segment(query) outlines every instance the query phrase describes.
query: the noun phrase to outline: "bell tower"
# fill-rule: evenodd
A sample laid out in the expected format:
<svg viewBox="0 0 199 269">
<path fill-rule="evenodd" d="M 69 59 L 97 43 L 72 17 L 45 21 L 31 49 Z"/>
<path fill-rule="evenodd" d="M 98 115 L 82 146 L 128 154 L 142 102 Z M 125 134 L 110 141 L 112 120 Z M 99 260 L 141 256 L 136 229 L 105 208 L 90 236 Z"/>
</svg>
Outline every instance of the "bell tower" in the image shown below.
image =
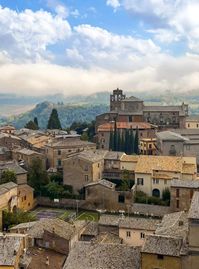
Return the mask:
<svg viewBox="0 0 199 269">
<path fill-rule="evenodd" d="M 121 101 L 125 99 L 127 97 L 122 93 L 124 92 L 120 89 L 118 88 L 115 90 L 113 90 L 113 94 L 110 95 L 110 111 L 120 111 L 121 109 Z"/>
</svg>

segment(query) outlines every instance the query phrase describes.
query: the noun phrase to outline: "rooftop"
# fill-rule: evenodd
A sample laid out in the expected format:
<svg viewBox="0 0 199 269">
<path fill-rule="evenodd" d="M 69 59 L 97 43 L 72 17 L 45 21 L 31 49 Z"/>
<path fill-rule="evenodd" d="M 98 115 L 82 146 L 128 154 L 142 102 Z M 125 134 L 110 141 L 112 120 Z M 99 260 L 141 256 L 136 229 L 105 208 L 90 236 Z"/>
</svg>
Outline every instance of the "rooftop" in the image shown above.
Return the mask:
<svg viewBox="0 0 199 269">
<path fill-rule="evenodd" d="M 120 160 L 122 156 L 126 155 L 124 152 L 110 151 L 106 154 L 105 159 L 108 160 Z"/>
<path fill-rule="evenodd" d="M 22 240 L 23 239 L 18 236 L 7 236 L 1 235 L 0 238 L 0 266 L 14 266 L 17 258 L 16 253 L 18 254 L 19 251 L 21 246 Z"/>
<path fill-rule="evenodd" d="M 102 232 L 98 235 L 93 239 L 92 238 L 92 242 L 97 243 L 115 244 L 120 244 L 122 243 L 122 239 L 117 234 L 109 232 Z"/>
<path fill-rule="evenodd" d="M 105 244 L 101 243 L 97 244 L 85 242 L 77 242 L 74 247 L 70 252 L 63 269 L 101 269 L 99 268 L 108 269 L 119 269 L 123 268 L 128 269 L 140 269 L 140 248 L 136 247 L 132 247 L 120 244 Z"/>
<path fill-rule="evenodd" d="M 119 222 L 119 227 L 122 228 L 136 229 L 140 230 L 144 230 L 155 231 L 157 227 L 157 226 L 160 222 L 160 220 L 147 218 L 139 218 L 131 217 L 133 218 L 129 218 L 121 219 Z"/>
<path fill-rule="evenodd" d="M 13 139 L 21 141 L 19 140 L 22 140 L 18 137 L 10 134 L 4 133 L 0 133 L 0 139 L 3 138 L 9 138 L 9 137 Z"/>
<path fill-rule="evenodd" d="M 52 233 L 53 232 L 62 237 L 68 240 L 70 240 L 70 239 L 74 234 L 82 229 L 86 226 L 86 222 L 84 221 L 77 221 L 73 224 L 71 224 L 62 220 L 58 219 L 41 219 L 38 221 L 29 229 L 28 234 L 34 238 L 42 238 L 45 230 Z"/>
<path fill-rule="evenodd" d="M 75 147 L 86 146 L 95 146 L 96 144 L 91 142 L 80 140 L 79 137 L 75 138 L 72 135 L 72 138 L 69 137 L 65 139 L 61 139 L 60 141 L 57 141 L 50 143 L 47 144 L 48 147 L 61 148 Z"/>
<path fill-rule="evenodd" d="M 183 240 L 180 238 L 176 238 L 168 236 L 152 235 L 147 235 L 145 241 L 142 251 L 144 253 L 158 254 L 161 255 L 172 256 L 179 257 L 183 246 Z"/>
<path fill-rule="evenodd" d="M 159 132 L 156 134 L 158 138 L 164 141 L 164 140 L 169 141 L 188 141 L 189 139 L 177 133 L 169 131 L 162 131 L 164 132 Z"/>
<path fill-rule="evenodd" d="M 98 185 L 101 185 L 107 188 L 114 189 L 115 189 L 116 186 L 117 185 L 105 179 L 100 180 L 95 182 L 92 182 L 84 186 L 86 187 Z"/>
<path fill-rule="evenodd" d="M 190 219 L 197 219 L 198 221 L 199 217 L 199 192 L 197 191 L 195 191 L 192 199 L 191 205 L 189 210 L 188 217 Z"/>
<path fill-rule="evenodd" d="M 42 155 L 42 154 L 32 150 L 25 148 L 21 149 L 17 149 L 13 151 L 15 152 L 26 155 L 33 155 L 37 154 L 38 155 Z"/>
<path fill-rule="evenodd" d="M 17 188 L 18 185 L 13 182 L 10 182 L 2 184 L 0 186 L 0 195 L 5 193 L 11 190 L 12 189 Z"/>
<path fill-rule="evenodd" d="M 139 157 L 140 156 L 132 155 L 122 155 L 121 159 L 119 159 L 123 162 L 137 162 Z"/>
<path fill-rule="evenodd" d="M 119 226 L 119 222 L 122 217 L 120 214 L 120 216 L 118 215 L 114 215 L 102 214 L 100 217 L 99 221 L 99 225 L 106 225 L 115 226 Z"/>
<path fill-rule="evenodd" d="M 84 159 L 91 162 L 97 162 L 103 160 L 108 151 L 102 150 L 85 150 L 87 151 L 83 151 L 80 153 L 78 155 L 79 158 Z"/>
<path fill-rule="evenodd" d="M 139 129 L 150 129 L 154 126 L 149 123 L 145 122 L 117 122 L 116 125 L 117 125 L 117 129 L 132 129 L 130 128 L 134 129 L 138 128 Z M 103 130 L 104 132 L 114 130 L 114 121 L 113 121 L 109 123 L 105 123 L 101 125 L 99 125 L 98 130 L 98 131 L 102 132 Z"/>
<path fill-rule="evenodd" d="M 188 159 L 183 157 L 169 156 L 152 156 L 140 155 L 135 169 L 135 173 L 145 173 L 147 174 L 152 173 L 153 170 L 160 171 L 164 171 L 175 172 L 192 174 L 196 173 L 196 159 L 194 158 Z"/>
<path fill-rule="evenodd" d="M 187 188 L 189 188 L 198 189 L 199 187 L 199 180 L 181 180 L 173 179 L 171 182 L 171 187 Z"/>
<path fill-rule="evenodd" d="M 133 213 L 143 215 L 150 216 L 148 215 L 154 216 L 161 217 L 165 215 L 166 214 L 170 213 L 170 207 L 164 206 L 154 205 L 144 204 L 134 203 L 132 207 L 132 212 L 135 212 Z"/>
<path fill-rule="evenodd" d="M 0 170 L 4 170 L 2 171 L 8 170 L 13 171 L 17 174 L 15 175 L 24 174 L 28 172 L 20 166 L 19 165 L 17 162 L 13 161 L 9 161 L 5 162 L 0 162 Z"/>
<path fill-rule="evenodd" d="M 88 235 L 97 236 L 98 234 L 98 223 L 93 221 L 89 223 L 86 227 L 82 234 L 83 235 Z"/>
<path fill-rule="evenodd" d="M 184 212 L 184 211 L 180 211 L 182 212 L 179 212 L 168 214 L 164 216 L 161 223 L 159 224 L 157 229 L 156 230 L 156 234 L 161 235 L 165 235 L 170 236 L 179 237 L 183 238 L 186 237 L 188 230 L 188 224 L 187 213 Z"/>
</svg>

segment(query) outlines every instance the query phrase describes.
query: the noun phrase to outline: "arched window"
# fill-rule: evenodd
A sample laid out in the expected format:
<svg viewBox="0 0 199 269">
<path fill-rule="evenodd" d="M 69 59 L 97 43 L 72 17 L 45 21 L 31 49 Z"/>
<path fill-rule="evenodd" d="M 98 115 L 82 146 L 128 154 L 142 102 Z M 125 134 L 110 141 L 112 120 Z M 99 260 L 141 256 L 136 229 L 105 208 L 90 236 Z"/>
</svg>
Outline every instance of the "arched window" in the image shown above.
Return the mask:
<svg viewBox="0 0 199 269">
<path fill-rule="evenodd" d="M 152 194 L 152 196 L 156 197 L 160 197 L 160 193 L 159 189 L 153 189 Z"/>
</svg>

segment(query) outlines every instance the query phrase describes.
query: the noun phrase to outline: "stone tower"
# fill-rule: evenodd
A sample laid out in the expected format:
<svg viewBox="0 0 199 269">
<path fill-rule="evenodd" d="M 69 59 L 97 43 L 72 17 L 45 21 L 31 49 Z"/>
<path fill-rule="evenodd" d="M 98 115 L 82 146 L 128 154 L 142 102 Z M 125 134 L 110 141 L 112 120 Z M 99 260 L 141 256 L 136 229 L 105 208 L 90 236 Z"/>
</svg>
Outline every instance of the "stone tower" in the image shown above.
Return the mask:
<svg viewBox="0 0 199 269">
<path fill-rule="evenodd" d="M 113 94 L 110 95 L 110 111 L 120 111 L 121 109 L 121 100 L 124 100 L 126 97 L 126 95 L 124 95 L 122 90 L 118 88 L 115 90 L 113 90 Z"/>
</svg>

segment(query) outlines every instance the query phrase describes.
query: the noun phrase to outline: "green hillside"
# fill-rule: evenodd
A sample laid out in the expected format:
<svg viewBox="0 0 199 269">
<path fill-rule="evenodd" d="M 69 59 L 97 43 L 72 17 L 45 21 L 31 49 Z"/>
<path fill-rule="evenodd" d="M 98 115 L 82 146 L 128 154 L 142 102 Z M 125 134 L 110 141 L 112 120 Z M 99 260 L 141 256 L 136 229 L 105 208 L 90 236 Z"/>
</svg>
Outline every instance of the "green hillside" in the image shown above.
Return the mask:
<svg viewBox="0 0 199 269">
<path fill-rule="evenodd" d="M 6 119 L 5 118 L 0 121 L 1 125 L 3 123 L 11 123 L 17 128 L 23 128 L 25 124 L 29 121 L 35 119 L 33 118 L 37 116 L 40 128 L 46 128 L 49 117 L 51 112 L 53 108 L 56 108 L 58 112 L 62 127 L 63 128 L 69 127 L 74 121 L 79 121 L 84 122 L 82 121 L 90 122 L 95 119 L 96 115 L 99 115 L 109 110 L 108 105 L 87 105 L 89 104 L 81 105 L 73 105 L 55 104 L 48 102 L 45 102 L 38 104 L 35 108 L 30 111 L 17 116 L 10 117 Z"/>
</svg>

